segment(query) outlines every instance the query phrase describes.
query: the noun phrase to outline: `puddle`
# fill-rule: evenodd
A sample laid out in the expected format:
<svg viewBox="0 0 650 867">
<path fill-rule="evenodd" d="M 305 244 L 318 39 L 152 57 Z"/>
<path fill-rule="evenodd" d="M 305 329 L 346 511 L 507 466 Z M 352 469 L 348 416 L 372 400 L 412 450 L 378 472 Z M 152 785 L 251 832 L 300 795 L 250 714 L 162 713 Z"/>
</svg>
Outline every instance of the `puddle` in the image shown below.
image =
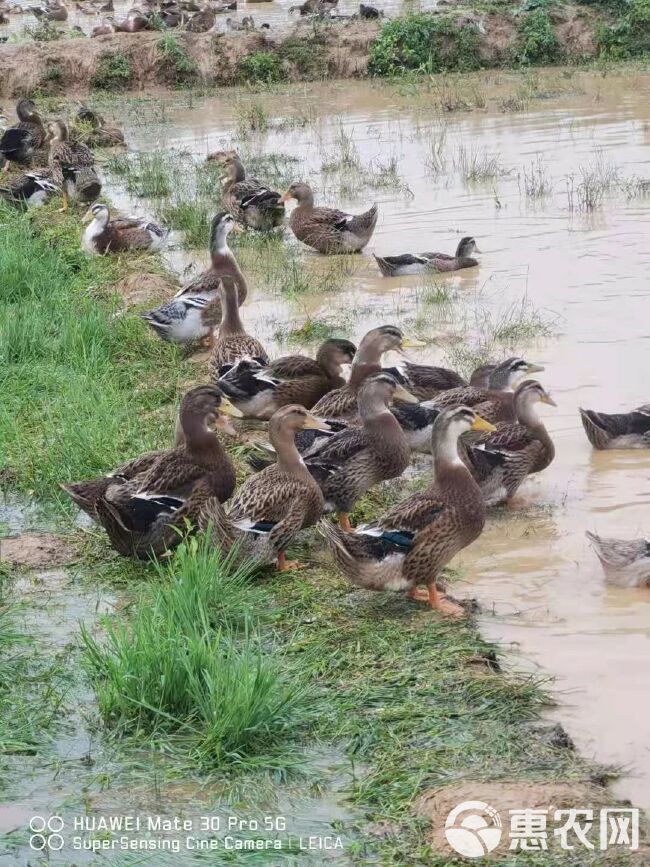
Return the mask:
<svg viewBox="0 0 650 867">
<path fill-rule="evenodd" d="M 502 320 L 522 299 L 553 320 L 557 336 L 525 342 L 526 332 L 512 327 L 515 348 L 547 366 L 542 378 L 559 405 L 545 414 L 558 452 L 552 467 L 523 487 L 520 512 L 491 520 L 484 535 L 462 558 L 468 576 L 467 593 L 480 599 L 488 613 L 481 621 L 487 635 L 513 647 L 535 670 L 557 677 L 558 715 L 583 753 L 628 768 L 618 793 L 650 808 L 650 671 L 646 663 L 650 646 L 650 591 L 606 588 L 601 569 L 585 541 L 584 530 L 625 537 L 648 533 L 650 453 L 593 453 L 582 431 L 577 410 L 580 405 L 615 412 L 648 402 L 644 379 L 650 334 L 647 314 L 650 253 L 647 242 L 650 196 L 611 194 L 591 213 L 576 206 L 576 190 L 590 172 L 650 179 L 650 75 L 637 73 L 606 77 L 556 72 L 534 75 L 539 86 L 570 92 L 530 103 L 527 111 L 508 113 L 495 109 L 437 117 L 426 93 L 402 96 L 390 87 L 354 82 L 298 87 L 284 94 L 247 96 L 263 105 L 272 122 L 268 132 L 246 139 L 245 148 L 257 153 L 283 153 L 297 158 L 295 176 L 314 179 L 320 202 L 359 211 L 375 200 L 380 204 L 379 224 L 373 239 L 338 293 L 300 296 L 295 304 L 268 293 L 260 279 L 253 280 L 252 300 L 244 307 L 244 322 L 268 347 L 271 355 L 287 348 L 277 338 L 278 326 L 299 325 L 308 314 L 343 322 L 348 338 L 357 339 L 370 327 L 393 319 L 439 340 L 418 358 L 449 364 L 459 344 Z M 197 157 L 231 144 L 236 135 L 236 99 L 221 96 L 188 106 L 169 105 L 166 124 L 153 128 L 125 123 L 131 149 L 180 148 Z M 425 304 L 413 278 L 382 280 L 370 255 L 455 249 L 461 235 L 473 234 L 483 252 L 480 269 L 437 281 L 457 299 L 448 305 Z M 347 136 L 364 166 L 394 158 L 400 187 L 348 191 L 338 178 L 321 170 Z M 461 164 L 469 158 L 495 158 L 506 173 L 480 183 L 465 182 Z M 482 87 L 491 104 L 517 77 L 499 73 L 467 78 L 468 87 Z M 274 122 L 290 113 L 310 111 L 313 122 L 290 131 L 274 128 Z M 540 198 L 526 195 L 526 177 L 540 166 L 550 191 Z M 115 185 L 107 192 L 127 210 L 151 210 L 151 203 L 131 200 Z M 431 169 L 431 146 L 440 140 L 441 171 Z M 176 264 L 201 261 L 200 253 L 177 255 Z M 305 252 L 309 264 L 321 261 Z"/>
</svg>

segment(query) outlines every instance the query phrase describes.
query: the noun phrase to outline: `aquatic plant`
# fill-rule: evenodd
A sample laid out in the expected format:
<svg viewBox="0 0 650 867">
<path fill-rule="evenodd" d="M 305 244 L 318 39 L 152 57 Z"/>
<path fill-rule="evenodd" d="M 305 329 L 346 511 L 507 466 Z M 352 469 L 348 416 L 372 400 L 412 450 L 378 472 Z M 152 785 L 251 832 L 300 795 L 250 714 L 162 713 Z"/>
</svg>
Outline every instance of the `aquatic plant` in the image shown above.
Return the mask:
<svg viewBox="0 0 650 867">
<path fill-rule="evenodd" d="M 409 70 L 431 73 L 447 70 L 468 71 L 480 68 L 479 39 L 475 28 L 452 17 L 421 13 L 385 21 L 370 49 L 369 72 L 374 75 L 399 75 Z"/>
</svg>

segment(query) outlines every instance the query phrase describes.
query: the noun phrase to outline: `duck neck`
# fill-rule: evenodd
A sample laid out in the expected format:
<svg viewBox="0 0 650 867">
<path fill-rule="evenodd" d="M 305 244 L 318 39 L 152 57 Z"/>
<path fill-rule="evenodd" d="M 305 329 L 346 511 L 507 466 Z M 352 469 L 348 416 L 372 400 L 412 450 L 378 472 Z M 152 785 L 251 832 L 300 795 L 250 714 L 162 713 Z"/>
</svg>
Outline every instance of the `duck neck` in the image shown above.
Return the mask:
<svg viewBox="0 0 650 867">
<path fill-rule="evenodd" d="M 219 291 L 222 305 L 222 318 L 219 330 L 219 336 L 224 337 L 230 335 L 244 333 L 245 330 L 239 314 L 238 293 L 237 286 L 229 281 L 222 281 Z"/>
<path fill-rule="evenodd" d="M 228 192 L 236 183 L 243 182 L 245 179 L 246 175 L 244 167 L 242 163 L 239 159 L 234 159 L 229 167 L 227 176 L 223 186 L 223 191 Z"/>
<path fill-rule="evenodd" d="M 297 208 L 304 212 L 305 211 L 314 209 L 314 196 L 313 192 L 309 189 L 301 194 L 299 199 L 297 201 L 298 203 Z"/>
<path fill-rule="evenodd" d="M 247 282 L 227 242 L 227 237 L 225 233 L 221 233 L 217 231 L 212 234 L 210 242 L 211 266 L 214 271 L 219 275 L 230 275 L 236 285 L 238 304 L 242 304 L 248 294 L 248 289 Z"/>
<path fill-rule="evenodd" d="M 537 403 L 522 397 L 515 395 L 514 405 L 515 409 L 515 414 L 518 422 L 526 427 L 547 450 L 554 454 L 555 448 L 552 440 L 537 410 Z"/>
<path fill-rule="evenodd" d="M 269 438 L 276 452 L 277 466 L 282 472 L 295 477 L 313 479 L 310 474 L 295 444 L 295 431 L 282 426 L 269 423 Z"/>
<path fill-rule="evenodd" d="M 391 413 L 385 400 L 378 395 L 368 394 L 368 388 L 361 391 L 358 400 L 359 414 L 363 424 L 364 433 L 369 444 L 376 452 L 381 451 L 382 455 L 396 462 L 401 466 L 404 461 L 408 462 L 410 451 L 403 432 L 395 416 Z"/>
<path fill-rule="evenodd" d="M 182 442 L 188 452 L 192 454 L 195 459 L 202 463 L 213 461 L 223 454 L 223 449 L 218 439 L 207 426 L 205 417 L 202 413 L 198 413 L 191 407 L 180 410 L 179 419 L 176 435 L 176 443 Z"/>
<path fill-rule="evenodd" d="M 321 347 L 317 353 L 316 360 L 325 373 L 328 379 L 335 384 L 333 387 L 337 387 L 344 382 L 342 375 L 342 369 L 340 365 L 331 354 L 327 347 Z"/>
<path fill-rule="evenodd" d="M 438 430 L 434 424 L 432 435 L 432 452 L 436 479 L 438 479 L 440 474 L 444 476 L 451 471 L 467 471 L 460 457 L 458 447 L 458 437 L 451 431 L 447 429 Z"/>
</svg>

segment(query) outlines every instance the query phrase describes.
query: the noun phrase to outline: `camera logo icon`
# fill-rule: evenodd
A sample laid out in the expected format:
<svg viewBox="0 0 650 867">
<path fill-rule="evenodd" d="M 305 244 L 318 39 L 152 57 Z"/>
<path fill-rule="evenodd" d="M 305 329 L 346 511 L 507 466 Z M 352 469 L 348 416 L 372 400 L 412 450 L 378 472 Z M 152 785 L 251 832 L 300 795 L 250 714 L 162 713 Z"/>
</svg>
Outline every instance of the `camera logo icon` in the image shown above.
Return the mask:
<svg viewBox="0 0 650 867">
<path fill-rule="evenodd" d="M 29 828 L 31 832 L 29 843 L 31 849 L 37 851 L 49 850 L 54 851 L 58 851 L 62 849 L 64 845 L 64 839 L 59 832 L 64 828 L 64 822 L 62 818 L 58 816 L 52 816 L 47 819 L 41 816 L 34 816 L 30 819 Z"/>
</svg>

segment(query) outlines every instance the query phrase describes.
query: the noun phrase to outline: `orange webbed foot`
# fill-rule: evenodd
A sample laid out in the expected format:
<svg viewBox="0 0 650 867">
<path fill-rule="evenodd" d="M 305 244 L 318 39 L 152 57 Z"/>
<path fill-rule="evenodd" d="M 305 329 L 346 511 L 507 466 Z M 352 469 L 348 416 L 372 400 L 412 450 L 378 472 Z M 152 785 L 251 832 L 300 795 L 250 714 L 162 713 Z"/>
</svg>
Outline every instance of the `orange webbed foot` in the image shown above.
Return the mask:
<svg viewBox="0 0 650 867">
<path fill-rule="evenodd" d="M 430 607 L 435 609 L 445 616 L 455 618 L 461 618 L 466 616 L 465 610 L 459 605 L 453 602 L 443 595 L 439 593 L 434 582 L 428 587 L 428 599 Z"/>
<path fill-rule="evenodd" d="M 348 513 L 339 513 L 339 525 L 342 530 L 347 533 L 354 533 L 355 531 L 350 522 Z"/>
</svg>

